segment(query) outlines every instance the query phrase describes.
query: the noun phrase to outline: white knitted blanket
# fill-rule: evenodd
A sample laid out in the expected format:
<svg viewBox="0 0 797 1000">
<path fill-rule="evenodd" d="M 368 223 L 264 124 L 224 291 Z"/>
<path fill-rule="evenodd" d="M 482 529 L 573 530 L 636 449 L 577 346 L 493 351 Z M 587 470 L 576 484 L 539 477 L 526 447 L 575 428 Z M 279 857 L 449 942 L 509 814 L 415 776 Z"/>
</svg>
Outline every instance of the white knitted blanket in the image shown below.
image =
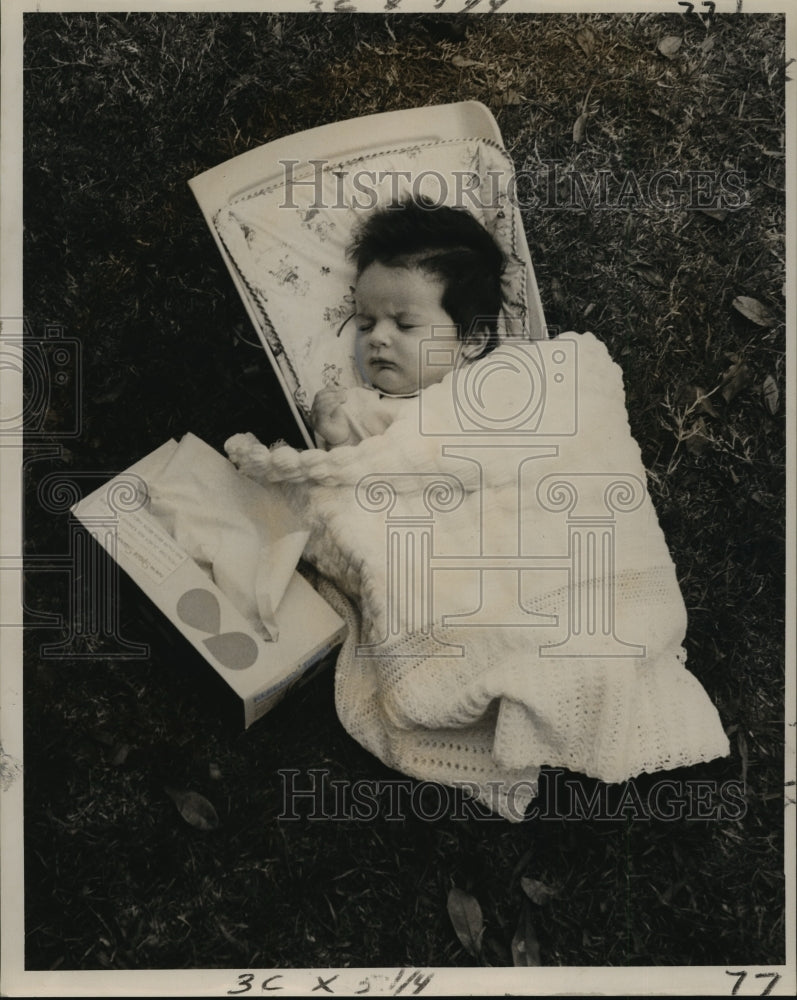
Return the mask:
<svg viewBox="0 0 797 1000">
<path fill-rule="evenodd" d="M 648 495 L 638 446 L 629 432 L 620 370 L 592 334 L 566 334 L 552 342 L 511 344 L 423 391 L 418 410 L 394 423 L 383 435 L 330 451 L 264 447 L 248 434 L 231 437 L 226 450 L 240 470 L 253 478 L 281 484 L 312 530 L 305 555 L 333 585 L 324 594 L 344 610 L 338 591 L 349 597 L 350 634 L 337 662 L 335 703 L 347 732 L 391 767 L 418 778 L 466 787 L 477 799 L 510 820 L 520 820 L 534 795 L 540 766 L 560 766 L 614 783 L 638 774 L 703 762 L 728 753 L 728 743 L 716 710 L 696 677 L 683 665 L 686 613 L 668 550 Z"/>
</svg>

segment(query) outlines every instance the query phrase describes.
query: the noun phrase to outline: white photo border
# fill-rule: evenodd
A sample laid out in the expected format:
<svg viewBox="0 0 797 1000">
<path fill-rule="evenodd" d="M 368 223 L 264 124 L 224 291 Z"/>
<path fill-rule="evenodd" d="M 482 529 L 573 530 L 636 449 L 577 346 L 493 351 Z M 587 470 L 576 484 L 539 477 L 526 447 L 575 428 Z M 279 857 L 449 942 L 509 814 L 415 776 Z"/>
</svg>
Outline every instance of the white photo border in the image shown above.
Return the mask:
<svg viewBox="0 0 797 1000">
<path fill-rule="evenodd" d="M 2 629 L 2 723 L 0 727 L 2 760 L 2 869 L 2 996 L 195 996 L 262 995 L 270 976 L 279 975 L 281 995 L 294 996 L 329 993 L 319 984 L 333 982 L 335 995 L 357 995 L 367 974 L 371 996 L 396 995 L 398 969 L 300 969 L 55 972 L 32 972 L 24 970 L 24 864 L 22 839 L 24 752 L 22 736 L 22 630 L 18 626 Z M 231 5 L 209 2 L 134 3 L 2 0 L 2 147 L 0 151 L 2 246 L 0 280 L 1 336 L 19 337 L 22 330 L 22 94 L 22 18 L 27 13 L 68 12 L 177 12 L 188 11 L 282 12 L 352 10 L 362 14 L 384 11 L 384 0 L 355 0 L 351 2 L 286 0 L 270 3 L 241 0 Z M 423 992 L 425 996 L 593 994 L 612 995 L 731 995 L 735 983 L 724 967 L 664 968 L 540 968 L 532 969 L 437 969 Z M 788 491 L 786 609 L 797 608 L 795 511 L 797 507 L 795 450 L 797 362 L 797 281 L 794 268 L 797 239 L 795 77 L 795 69 L 787 86 L 787 245 Z M 787 963 L 783 966 L 746 968 L 749 979 L 775 971 L 781 976 L 771 995 L 794 995 L 795 989 L 795 724 L 795 621 L 792 613 L 787 632 L 786 716 L 786 867 L 787 889 L 786 928 Z M 673 12 L 683 7 L 674 0 L 612 2 L 507 0 L 500 8 L 503 13 L 628 12 Z M 19 449 L 3 448 L 0 549 L 5 553 L 21 551 L 21 468 Z M 744 10 L 783 13 L 786 17 L 787 61 L 797 59 L 797 11 L 789 1 L 744 0 Z M 0 574 L 1 620 L 21 624 L 20 582 L 14 573 Z M 22 404 L 22 383 L 4 374 L 2 404 L 4 414 L 19 412 Z M 433 0 L 401 0 L 399 13 L 434 11 Z M 716 0 L 716 13 L 731 13 L 743 6 L 738 0 Z M 454 14 L 467 10 L 469 0 L 451 0 L 444 12 Z M 467 16 L 487 12 L 489 0 L 483 0 Z M 754 995 L 745 985 L 737 995 Z"/>
</svg>

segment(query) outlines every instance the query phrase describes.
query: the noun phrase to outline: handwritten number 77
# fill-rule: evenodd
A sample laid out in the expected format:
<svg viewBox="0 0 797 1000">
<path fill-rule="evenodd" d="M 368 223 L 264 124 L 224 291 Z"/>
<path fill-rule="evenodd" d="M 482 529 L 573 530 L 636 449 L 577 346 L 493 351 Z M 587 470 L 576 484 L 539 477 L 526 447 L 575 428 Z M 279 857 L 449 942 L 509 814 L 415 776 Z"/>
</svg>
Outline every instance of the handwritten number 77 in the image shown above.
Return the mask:
<svg viewBox="0 0 797 1000">
<path fill-rule="evenodd" d="M 768 996 L 781 977 L 780 974 L 773 972 L 766 972 L 764 973 L 756 973 L 754 978 L 758 979 L 763 978 L 767 978 L 770 980 L 764 989 L 760 996 Z M 736 982 L 732 990 L 731 995 L 736 996 L 741 986 L 747 975 L 747 971 L 727 971 L 727 969 L 725 974 L 738 977 Z"/>
</svg>

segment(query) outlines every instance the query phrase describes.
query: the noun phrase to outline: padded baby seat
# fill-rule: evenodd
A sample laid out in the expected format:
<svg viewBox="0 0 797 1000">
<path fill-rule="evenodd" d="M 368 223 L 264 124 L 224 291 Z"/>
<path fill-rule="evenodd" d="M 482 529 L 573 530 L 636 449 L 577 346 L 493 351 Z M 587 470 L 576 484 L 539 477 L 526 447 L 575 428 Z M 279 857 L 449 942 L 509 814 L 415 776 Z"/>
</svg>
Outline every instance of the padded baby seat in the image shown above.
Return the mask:
<svg viewBox="0 0 797 1000">
<path fill-rule="evenodd" d="M 189 182 L 282 385 L 292 411 L 308 445 L 314 444 L 308 410 L 317 391 L 329 385 L 350 386 L 362 384 L 354 358 L 354 326 L 346 322 L 353 312 L 354 267 L 345 255 L 355 226 L 364 212 L 408 194 L 427 196 L 433 203 L 468 208 L 485 225 L 508 256 L 504 280 L 504 313 L 498 325 L 504 336 L 538 339 L 547 337 L 541 303 L 519 210 L 513 200 L 514 166 L 503 146 L 497 123 L 485 105 L 473 101 L 378 114 L 319 127 L 265 144 L 200 175 Z"/>
</svg>

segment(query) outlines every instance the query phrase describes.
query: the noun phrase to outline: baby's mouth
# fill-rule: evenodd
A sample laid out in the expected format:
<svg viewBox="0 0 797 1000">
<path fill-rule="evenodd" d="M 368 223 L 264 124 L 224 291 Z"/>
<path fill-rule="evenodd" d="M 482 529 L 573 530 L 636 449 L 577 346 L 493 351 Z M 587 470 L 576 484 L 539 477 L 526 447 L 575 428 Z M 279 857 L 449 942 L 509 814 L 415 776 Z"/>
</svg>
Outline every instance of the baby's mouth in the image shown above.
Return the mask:
<svg viewBox="0 0 797 1000">
<path fill-rule="evenodd" d="M 378 357 L 376 358 L 372 358 L 370 362 L 371 367 L 381 371 L 382 370 L 395 370 L 396 367 L 395 363 L 385 358 Z"/>
</svg>

